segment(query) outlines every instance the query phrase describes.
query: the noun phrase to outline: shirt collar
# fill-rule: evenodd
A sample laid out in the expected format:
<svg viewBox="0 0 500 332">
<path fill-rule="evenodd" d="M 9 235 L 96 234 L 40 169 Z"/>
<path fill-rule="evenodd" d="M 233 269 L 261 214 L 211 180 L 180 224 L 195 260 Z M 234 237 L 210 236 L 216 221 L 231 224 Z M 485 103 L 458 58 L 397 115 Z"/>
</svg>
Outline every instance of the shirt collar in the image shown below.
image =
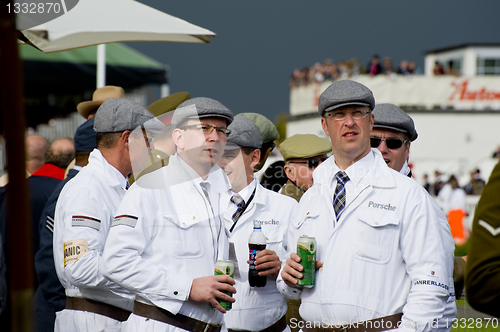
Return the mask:
<svg viewBox="0 0 500 332">
<path fill-rule="evenodd" d="M 91 153 L 89 157 L 89 164 L 91 162 L 101 166 L 102 170 L 106 175 L 106 180 L 109 186 L 119 186 L 125 189 L 127 184 L 127 178 L 123 176 L 123 174 L 113 166 L 109 164 L 105 157 L 102 154 L 100 150 L 94 149 Z"/>
<path fill-rule="evenodd" d="M 209 185 L 207 189 L 216 193 L 219 193 L 224 191 L 228 191 L 231 187 L 230 182 L 226 175 L 219 166 L 215 165 L 211 169 L 207 178 L 204 181 L 197 172 L 176 154 L 171 156 L 169 160 L 169 164 L 170 168 L 175 168 L 175 175 L 174 179 L 175 183 L 170 183 L 169 185 L 179 184 L 183 182 L 193 182 L 197 184 L 204 183 L 208 183 Z"/>
<path fill-rule="evenodd" d="M 408 176 L 410 174 L 411 170 L 409 166 L 408 165 L 407 161 L 406 160 L 400 171 L 398 171 L 404 175 Z"/>
<path fill-rule="evenodd" d="M 253 181 L 240 191 L 241 192 L 236 193 L 231 190 L 231 196 L 235 195 L 233 194 L 237 194 L 242 198 L 243 198 L 245 202 L 249 202 L 248 201 L 253 191 L 256 187 L 256 180 L 254 177 Z"/>
</svg>

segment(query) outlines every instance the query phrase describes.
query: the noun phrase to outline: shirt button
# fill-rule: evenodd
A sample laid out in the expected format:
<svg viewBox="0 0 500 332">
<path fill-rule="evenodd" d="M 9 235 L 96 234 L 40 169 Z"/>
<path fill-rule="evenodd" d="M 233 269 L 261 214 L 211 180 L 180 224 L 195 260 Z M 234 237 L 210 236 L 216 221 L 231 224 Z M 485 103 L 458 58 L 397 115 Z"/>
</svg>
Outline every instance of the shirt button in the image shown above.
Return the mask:
<svg viewBox="0 0 500 332">
<path fill-rule="evenodd" d="M 377 225 L 380 223 L 376 222 L 373 224 Z"/>
<path fill-rule="evenodd" d="M 174 291 L 174 293 L 173 291 L 174 295 L 178 295 L 178 291 Z"/>
</svg>

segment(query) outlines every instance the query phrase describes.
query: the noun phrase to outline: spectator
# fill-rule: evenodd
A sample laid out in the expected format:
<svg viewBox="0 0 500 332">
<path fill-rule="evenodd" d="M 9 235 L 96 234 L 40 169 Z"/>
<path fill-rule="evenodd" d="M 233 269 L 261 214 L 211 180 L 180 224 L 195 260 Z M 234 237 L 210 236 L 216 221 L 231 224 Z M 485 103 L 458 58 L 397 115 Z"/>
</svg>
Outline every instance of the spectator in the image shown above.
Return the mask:
<svg viewBox="0 0 500 332">
<path fill-rule="evenodd" d="M 349 70 L 346 63 L 342 60 L 341 59 L 338 63 L 338 71 L 341 79 L 345 79 L 349 77 Z"/>
<path fill-rule="evenodd" d="M 457 245 L 463 245 L 466 241 L 468 237 L 467 231 L 464 225 L 464 217 L 467 216 L 466 195 L 465 191 L 460 187 L 456 178 L 454 175 L 451 175 L 448 181 L 452 189 L 448 204 L 448 210 L 446 214 L 450 225 L 452 235 L 454 240 Z"/>
<path fill-rule="evenodd" d="M 95 90 L 92 96 L 92 100 L 88 101 L 83 101 L 77 105 L 77 110 L 79 114 L 87 120 L 95 116 L 96 113 L 101 104 L 106 100 L 110 98 L 125 98 L 125 93 L 122 87 L 114 86 L 109 85 L 99 88 Z"/>
<path fill-rule="evenodd" d="M 393 74 L 394 74 L 394 68 L 392 63 L 392 59 L 390 57 L 386 56 L 384 59 L 383 66 L 383 71 L 385 75 L 389 76 Z"/>
<path fill-rule="evenodd" d="M 39 135 L 30 135 L 25 138 L 26 172 L 27 177 L 36 172 L 39 168 L 45 164 L 45 154 L 49 146 L 49 141 L 45 138 Z M 2 187 L 8 184 L 8 175 L 6 172 L 0 179 L 0 186 Z"/>
<path fill-rule="evenodd" d="M 445 73 L 443 66 L 437 61 L 436 60 L 433 70 L 434 75 L 438 76 L 439 75 L 444 75 Z"/>
<path fill-rule="evenodd" d="M 485 181 L 481 178 L 479 169 L 476 169 L 470 173 L 470 181 L 464 188 L 465 191 L 467 195 L 481 195 L 482 191 L 483 190 L 485 185 Z"/>
<path fill-rule="evenodd" d="M 321 138 L 312 134 L 297 134 L 288 138 L 280 144 L 280 150 L 284 158 L 285 164 L 284 169 L 288 180 L 281 191 L 282 194 L 293 198 L 298 201 L 302 196 L 313 184 L 313 172 L 323 161 L 327 159 L 327 154 L 331 152 L 331 142 L 326 138 Z"/>
<path fill-rule="evenodd" d="M 376 53 L 374 56 L 373 54 L 371 61 L 368 63 L 367 68 L 368 74 L 371 76 L 377 75 L 381 73 L 382 72 L 382 68 L 380 64 L 379 56 Z"/>
<path fill-rule="evenodd" d="M 425 173 L 423 175 L 423 186 L 426 191 L 430 193 L 431 186 L 428 179 L 428 175 L 429 174 Z"/>
<path fill-rule="evenodd" d="M 397 71 L 398 74 L 403 75 L 410 75 L 410 73 L 408 67 L 408 61 L 406 60 L 402 60 L 404 61 L 401 61 L 400 65 Z"/>
<path fill-rule="evenodd" d="M 414 61 L 410 61 L 408 65 L 408 73 L 411 75 L 419 74 L 418 67 L 417 69 L 416 62 Z"/>
</svg>

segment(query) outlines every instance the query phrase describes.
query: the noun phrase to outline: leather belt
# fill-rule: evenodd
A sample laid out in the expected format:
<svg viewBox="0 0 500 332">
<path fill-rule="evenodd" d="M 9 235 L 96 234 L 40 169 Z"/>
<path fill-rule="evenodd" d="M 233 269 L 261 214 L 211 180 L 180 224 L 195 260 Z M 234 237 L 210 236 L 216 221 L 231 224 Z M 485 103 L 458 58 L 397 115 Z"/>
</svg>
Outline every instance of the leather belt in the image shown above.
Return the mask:
<svg viewBox="0 0 500 332">
<path fill-rule="evenodd" d="M 219 332 L 222 325 L 214 325 L 180 314 L 175 315 L 164 309 L 136 301 L 134 303 L 133 313 L 136 315 L 151 319 L 192 332 Z"/>
<path fill-rule="evenodd" d="M 272 325 L 260 331 L 256 331 L 259 332 L 281 332 L 287 327 L 287 323 L 286 316 L 283 316 L 276 322 Z M 239 331 L 228 329 L 228 332 L 250 332 L 245 330 L 242 331 L 238 330 Z"/>
<path fill-rule="evenodd" d="M 386 316 L 370 320 L 343 326 L 315 327 L 311 328 L 305 327 L 303 329 L 304 332 L 379 332 L 398 328 L 398 323 L 401 321 L 402 313 Z"/>
<path fill-rule="evenodd" d="M 97 314 L 102 315 L 121 322 L 126 321 L 131 313 L 131 312 L 121 308 L 116 307 L 112 305 L 97 301 L 89 299 L 84 298 L 66 297 L 66 304 L 65 308 L 71 310 L 75 310 L 91 312 Z"/>
</svg>

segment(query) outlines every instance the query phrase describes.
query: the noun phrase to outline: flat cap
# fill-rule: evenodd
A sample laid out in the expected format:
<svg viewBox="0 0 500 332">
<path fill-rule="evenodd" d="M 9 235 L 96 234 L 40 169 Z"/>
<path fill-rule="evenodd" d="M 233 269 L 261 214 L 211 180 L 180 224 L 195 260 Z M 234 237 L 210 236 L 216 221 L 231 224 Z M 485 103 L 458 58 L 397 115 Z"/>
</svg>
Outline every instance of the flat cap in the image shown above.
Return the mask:
<svg viewBox="0 0 500 332">
<path fill-rule="evenodd" d="M 246 117 L 258 126 L 261 134 L 263 143 L 267 143 L 272 142 L 279 139 L 280 137 L 275 125 L 267 118 L 261 114 L 255 113 L 241 113 L 237 115 L 240 115 Z"/>
<path fill-rule="evenodd" d="M 141 105 L 131 100 L 118 98 L 110 98 L 103 102 L 103 103 L 99 108 L 95 116 L 94 129 L 97 132 L 118 132 L 128 130 L 133 130 L 140 126 L 144 126 L 145 129 L 155 133 L 160 133 L 164 127 L 164 126 L 154 115 Z"/>
<path fill-rule="evenodd" d="M 235 116 L 233 122 L 227 127 L 231 132 L 227 140 L 226 149 L 228 150 L 233 149 L 237 147 L 247 147 L 259 149 L 262 145 L 262 140 L 260 131 L 258 126 L 247 118 L 240 115 Z"/>
<path fill-rule="evenodd" d="M 182 124 L 189 119 L 193 119 L 209 117 L 220 117 L 226 119 L 228 126 L 233 121 L 234 115 L 229 109 L 219 102 L 213 99 L 205 97 L 197 97 L 192 99 L 191 99 L 184 102 L 177 107 L 171 120 L 171 124 L 174 128 L 178 128 Z"/>
<path fill-rule="evenodd" d="M 418 137 L 412 118 L 397 106 L 393 104 L 385 103 L 376 105 L 372 113 L 374 114 L 374 128 L 382 128 L 389 129 L 405 133 L 412 142 Z"/>
<path fill-rule="evenodd" d="M 95 116 L 82 124 L 78 127 L 74 135 L 74 146 L 76 152 L 90 152 L 94 150 L 97 146 L 96 141 L 96 133 L 93 128 L 94 124 Z"/>
<path fill-rule="evenodd" d="M 318 103 L 318 110 L 320 115 L 324 117 L 324 113 L 344 106 L 355 105 L 368 106 L 372 111 L 375 105 L 375 100 L 372 91 L 362 84 L 351 80 L 340 80 L 342 81 L 337 81 L 330 85 L 320 96 Z"/>
<path fill-rule="evenodd" d="M 171 122 L 173 112 L 179 105 L 185 101 L 190 99 L 190 94 L 185 91 L 181 91 L 162 98 L 154 102 L 146 108 L 164 124 L 168 126 Z"/>
<path fill-rule="evenodd" d="M 291 159 L 306 159 L 331 152 L 332 148 L 330 140 L 327 138 L 322 138 L 312 134 L 296 134 L 284 140 L 279 146 L 281 154 L 283 155 L 284 161 Z"/>
</svg>

